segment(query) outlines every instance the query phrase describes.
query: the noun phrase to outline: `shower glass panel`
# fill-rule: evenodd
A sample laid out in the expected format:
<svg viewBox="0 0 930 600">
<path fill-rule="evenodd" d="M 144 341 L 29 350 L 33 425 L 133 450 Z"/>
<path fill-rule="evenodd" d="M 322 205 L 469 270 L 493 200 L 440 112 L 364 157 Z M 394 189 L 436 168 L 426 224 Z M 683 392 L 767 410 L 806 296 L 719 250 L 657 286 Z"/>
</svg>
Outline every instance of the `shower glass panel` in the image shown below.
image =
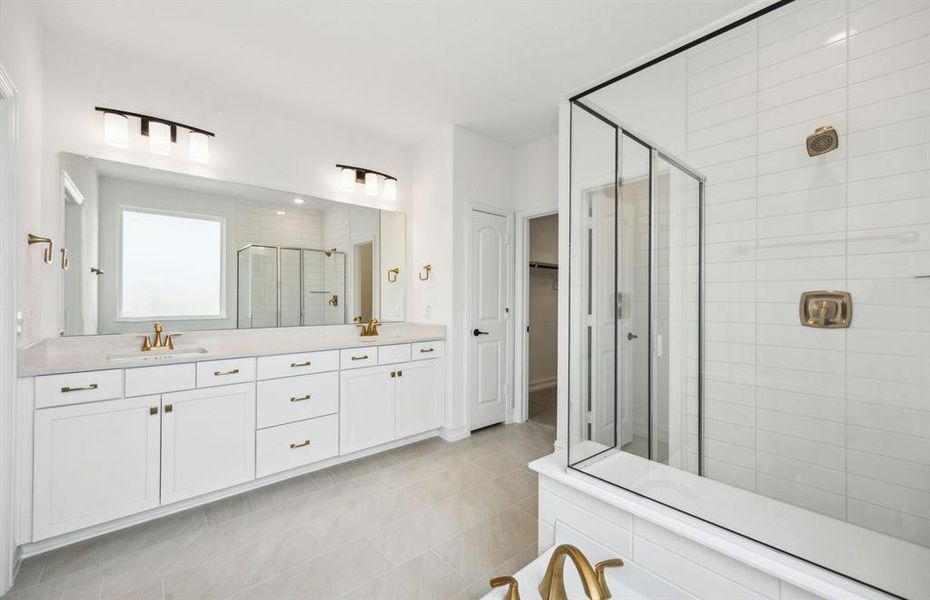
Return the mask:
<svg viewBox="0 0 930 600">
<path fill-rule="evenodd" d="M 280 319 L 279 326 L 301 326 L 301 307 L 300 303 L 301 293 L 301 250 L 294 248 L 280 248 Z"/>
<path fill-rule="evenodd" d="M 250 245 L 238 251 L 238 328 L 248 328 L 275 327 L 278 323 L 278 248 L 265 246 Z"/>
<path fill-rule="evenodd" d="M 335 251 L 303 250 L 303 305 L 304 325 L 317 325 L 340 324 L 345 322 L 345 253 Z"/>
</svg>

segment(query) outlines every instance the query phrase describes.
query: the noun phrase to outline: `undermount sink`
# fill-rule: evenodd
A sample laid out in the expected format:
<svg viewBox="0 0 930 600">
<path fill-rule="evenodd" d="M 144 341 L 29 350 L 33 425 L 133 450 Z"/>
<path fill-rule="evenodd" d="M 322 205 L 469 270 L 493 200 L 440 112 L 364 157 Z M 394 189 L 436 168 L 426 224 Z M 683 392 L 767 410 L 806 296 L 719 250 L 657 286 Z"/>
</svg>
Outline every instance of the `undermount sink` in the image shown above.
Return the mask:
<svg viewBox="0 0 930 600">
<path fill-rule="evenodd" d="M 207 353 L 206 349 L 198 347 L 193 348 L 184 348 L 172 350 L 162 350 L 154 349 L 146 352 L 138 351 L 131 351 L 111 354 L 107 357 L 109 361 L 155 361 L 197 356 Z"/>
</svg>

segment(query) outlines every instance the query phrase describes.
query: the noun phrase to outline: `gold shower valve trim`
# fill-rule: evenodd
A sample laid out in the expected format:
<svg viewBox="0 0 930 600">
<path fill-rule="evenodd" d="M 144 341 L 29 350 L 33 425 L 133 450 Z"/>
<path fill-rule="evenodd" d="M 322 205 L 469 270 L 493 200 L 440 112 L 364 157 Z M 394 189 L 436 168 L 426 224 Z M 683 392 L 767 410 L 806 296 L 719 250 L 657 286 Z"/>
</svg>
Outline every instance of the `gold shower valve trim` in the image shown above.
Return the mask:
<svg viewBox="0 0 930 600">
<path fill-rule="evenodd" d="M 799 306 L 799 315 L 802 326 L 816 328 L 850 328 L 852 317 L 852 301 L 850 292 L 829 290 L 819 290 L 817 291 L 806 291 L 801 294 Z"/>
</svg>

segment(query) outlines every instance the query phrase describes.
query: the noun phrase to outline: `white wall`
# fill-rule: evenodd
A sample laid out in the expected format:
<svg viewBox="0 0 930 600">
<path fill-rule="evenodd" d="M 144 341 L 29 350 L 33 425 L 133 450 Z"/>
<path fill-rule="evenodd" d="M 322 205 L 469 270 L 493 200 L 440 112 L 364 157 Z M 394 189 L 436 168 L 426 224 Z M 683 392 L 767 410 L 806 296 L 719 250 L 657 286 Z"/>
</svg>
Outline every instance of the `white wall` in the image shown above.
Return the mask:
<svg viewBox="0 0 930 600">
<path fill-rule="evenodd" d="M 409 145 L 331 118 L 326 119 L 278 107 L 273 100 L 245 95 L 242 91 L 213 84 L 204 74 L 185 72 L 181 65 L 163 63 L 132 54 L 129 50 L 95 47 L 92 41 L 72 43 L 50 38 L 29 57 L 44 56 L 44 77 L 38 82 L 40 94 L 44 90 L 44 102 L 37 103 L 44 118 L 42 142 L 41 195 L 38 190 L 36 164 L 27 170 L 33 180 L 27 197 L 36 198 L 35 208 L 50 231 L 58 231 L 59 152 L 63 151 L 248 184 L 385 209 L 407 211 L 410 203 L 410 171 L 411 151 Z M 182 136 L 174 157 L 158 157 L 146 151 L 145 140 L 132 131 L 130 149 L 111 148 L 102 143 L 101 115 L 92 110 L 97 104 L 152 114 L 201 126 L 218 134 L 211 142 L 211 158 L 208 166 L 188 162 Z M 27 338 L 56 334 L 58 273 L 44 268 L 41 279 L 33 272 L 39 267 L 33 259 L 21 277 L 20 305 L 35 310 L 35 324 Z M 339 190 L 336 163 L 358 164 L 398 176 L 398 198 L 394 201 L 368 197 L 361 191 L 346 193 Z M 28 214 L 32 205 L 25 203 L 27 214 L 21 228 L 34 227 L 38 218 Z M 30 144 L 41 136 L 30 136 Z"/>
<path fill-rule="evenodd" d="M 930 281 L 914 277 L 930 274 L 930 83 L 930 3 L 797 1 L 681 55 L 688 90 L 670 104 L 672 131 L 657 128 L 654 102 L 621 102 L 620 89 L 635 79 L 618 82 L 616 91 L 591 98 L 625 123 L 672 150 L 685 141 L 680 157 L 706 174 L 705 467 L 710 477 L 925 545 L 930 545 L 930 300 Z M 807 329 L 798 322 L 798 301 L 801 291 L 833 288 L 851 291 L 854 305 L 852 328 L 839 330 Z M 828 124 L 838 128 L 840 149 L 820 157 L 807 157 L 803 141 L 816 127 Z M 668 86 L 643 79 L 643 87 L 626 95 L 642 99 L 661 99 Z M 684 122 L 677 117 L 680 106 L 687 110 Z"/>
</svg>

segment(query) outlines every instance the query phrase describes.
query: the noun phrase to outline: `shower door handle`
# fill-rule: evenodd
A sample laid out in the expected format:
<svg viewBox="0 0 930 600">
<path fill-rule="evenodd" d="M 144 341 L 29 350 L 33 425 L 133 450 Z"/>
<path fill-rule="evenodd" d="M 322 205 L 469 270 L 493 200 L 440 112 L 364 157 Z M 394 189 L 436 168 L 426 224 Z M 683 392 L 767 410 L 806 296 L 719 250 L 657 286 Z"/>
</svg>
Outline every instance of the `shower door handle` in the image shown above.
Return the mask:
<svg viewBox="0 0 930 600">
<path fill-rule="evenodd" d="M 639 336 L 632 333 L 633 332 L 628 332 L 627 336 L 626 336 L 628 341 L 632 341 L 633 340 L 638 339 Z"/>
</svg>

